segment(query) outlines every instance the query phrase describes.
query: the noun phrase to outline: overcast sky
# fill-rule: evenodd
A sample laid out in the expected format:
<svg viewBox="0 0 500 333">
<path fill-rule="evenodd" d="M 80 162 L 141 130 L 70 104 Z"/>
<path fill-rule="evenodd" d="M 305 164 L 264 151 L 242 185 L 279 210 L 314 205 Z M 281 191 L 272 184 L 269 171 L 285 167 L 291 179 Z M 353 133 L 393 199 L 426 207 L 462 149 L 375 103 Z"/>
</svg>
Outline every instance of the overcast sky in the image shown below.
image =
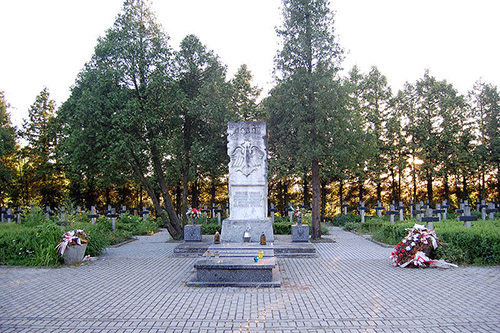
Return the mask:
<svg viewBox="0 0 500 333">
<path fill-rule="evenodd" d="M 466 94 L 478 79 L 500 86 L 500 44 L 498 35 L 500 31 L 500 0 L 378 0 L 331 0 L 331 7 L 336 13 L 335 27 L 341 46 L 348 51 L 343 65 L 348 70 L 356 63 L 363 72 L 368 72 L 371 66 L 376 66 L 386 76 L 395 93 L 405 81 L 413 82 L 422 77 L 426 68 L 440 80 L 446 80 L 454 85 L 460 93 Z M 66 100 L 78 73 L 93 53 L 97 38 L 104 35 L 106 30 L 111 27 L 123 4 L 123 0 L 0 0 L 0 90 L 4 91 L 13 123 L 19 126 L 42 89 L 47 86 L 58 107 Z M 171 38 L 171 45 L 176 49 L 186 34 L 194 34 L 227 65 L 230 78 L 241 64 L 247 64 L 254 76 L 254 84 L 268 90 L 272 83 L 273 58 L 277 52 L 278 42 L 274 28 L 281 24 L 280 0 L 155 0 L 152 5 L 158 20 Z"/>
</svg>

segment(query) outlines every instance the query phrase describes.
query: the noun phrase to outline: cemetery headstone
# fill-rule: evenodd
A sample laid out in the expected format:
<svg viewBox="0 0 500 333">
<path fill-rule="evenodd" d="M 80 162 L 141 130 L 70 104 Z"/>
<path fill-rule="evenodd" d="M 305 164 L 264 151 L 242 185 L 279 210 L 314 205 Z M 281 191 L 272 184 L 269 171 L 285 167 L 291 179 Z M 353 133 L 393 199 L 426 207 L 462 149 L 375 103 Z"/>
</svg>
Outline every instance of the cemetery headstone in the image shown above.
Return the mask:
<svg viewBox="0 0 500 333">
<path fill-rule="evenodd" d="M 481 202 L 479 206 L 480 212 L 481 212 L 481 216 L 483 220 L 486 220 L 486 214 L 487 216 L 486 210 L 488 207 L 488 206 L 485 202 L 485 200 L 481 200 Z"/>
<path fill-rule="evenodd" d="M 115 208 L 112 208 L 108 207 L 108 209 L 109 213 L 105 215 L 111 220 L 112 229 L 113 233 L 116 229 L 116 218 L 120 216 L 120 215 L 116 213 Z"/>
<path fill-rule="evenodd" d="M 274 206 L 271 202 L 270 214 L 271 212 L 271 220 L 273 224 L 275 220 L 275 213 L 278 212 L 278 209 L 274 207 Z"/>
<path fill-rule="evenodd" d="M 418 222 L 422 222 L 421 220 L 423 212 L 424 213 L 426 212 L 422 209 L 421 208 L 421 202 L 420 204 L 416 204 L 415 207 L 414 213 Z"/>
<path fill-rule="evenodd" d="M 427 222 L 427 229 L 432 230 L 434 227 L 433 223 L 439 221 L 439 217 L 435 216 L 433 216 L 433 209 L 429 207 L 426 208 L 426 212 L 425 214 L 426 216 L 421 218 L 421 222 Z"/>
<path fill-rule="evenodd" d="M 349 205 L 345 203 L 341 205 L 341 207 L 343 210 L 344 215 L 347 215 L 349 206 Z"/>
<path fill-rule="evenodd" d="M 478 217 L 476 216 L 472 216 L 471 213 L 471 209 L 470 211 L 471 206 L 465 201 L 464 206 L 463 205 L 464 209 L 463 215 L 459 216 L 458 219 L 459 221 L 463 221 L 466 228 L 470 228 L 471 226 L 471 222 L 473 221 L 477 221 Z"/>
<path fill-rule="evenodd" d="M 89 215 L 86 216 L 91 219 L 91 224 L 95 224 L 97 220 L 98 217 L 99 219 L 99 214 L 97 214 L 95 206 L 91 206 L 91 211 Z"/>
<path fill-rule="evenodd" d="M 438 221 L 441 221 L 442 217 L 442 215 L 440 215 L 445 213 L 445 208 L 444 210 L 441 206 L 441 204 L 436 204 L 436 209 L 433 210 L 433 214 L 436 214 L 437 218 L 438 216 Z"/>
<path fill-rule="evenodd" d="M 398 211 L 399 209 L 400 221 L 404 221 L 404 210 L 405 210 L 408 208 L 404 206 L 402 202 L 399 202 L 399 206 L 397 207 Z"/>
<path fill-rule="evenodd" d="M 373 208 L 376 210 L 378 218 L 382 218 L 382 212 L 385 208 L 382 205 L 380 201 L 378 201 L 376 206 Z"/>
<path fill-rule="evenodd" d="M 358 207 L 359 213 L 360 211 L 361 218 L 361 222 L 364 223 L 365 223 L 365 210 L 369 209 L 365 206 L 364 202 L 360 202 L 359 206 Z"/>
<path fill-rule="evenodd" d="M 390 208 L 387 212 L 386 210 L 385 213 L 386 215 L 390 215 L 390 220 L 391 224 L 393 224 L 395 223 L 394 218 L 395 215 L 399 214 L 399 211 L 395 210 L 395 207 L 393 203 L 392 205 L 391 203 Z"/>
<path fill-rule="evenodd" d="M 5 218 L 6 218 L 8 223 L 10 223 L 13 221 L 11 220 L 17 217 L 15 216 L 17 215 L 13 214 L 12 209 L 9 208 L 7 211 L 6 215 L 5 213 Z"/>
<path fill-rule="evenodd" d="M 1 222 L 5 222 L 5 219 L 4 215 L 8 212 L 7 211 L 6 207 L 1 207 L 0 210 L 1 218 Z"/>
<path fill-rule="evenodd" d="M 16 223 L 20 224 L 21 222 L 21 214 L 23 214 L 23 211 L 21 207 L 18 207 L 14 212 L 14 213 L 16 216 Z"/>
<path fill-rule="evenodd" d="M 494 214 L 499 211 L 498 210 L 495 206 L 495 204 L 494 202 L 490 202 L 488 205 L 488 207 L 485 211 L 488 215 L 489 216 L 489 220 L 494 220 Z"/>
<path fill-rule="evenodd" d="M 450 206 L 447 201 L 448 200 L 444 200 L 441 205 L 441 209 L 445 210 L 444 211 L 443 214 L 443 218 L 441 219 L 446 220 L 447 220 L 448 208 L 449 210 Z"/>
<path fill-rule="evenodd" d="M 221 223 L 221 213 L 224 211 L 220 206 L 218 207 L 213 211 L 217 214 L 217 219 L 219 226 Z"/>
<path fill-rule="evenodd" d="M 267 195 L 268 191 L 267 172 L 267 128 L 265 122 L 242 121 L 242 122 L 228 122 L 228 140 L 227 151 L 230 158 L 229 167 L 229 203 L 231 216 L 222 223 L 221 242 L 242 242 L 245 231 L 250 232 L 250 242 L 259 242 L 261 234 L 264 233 L 268 242 L 274 242 L 274 237 L 271 219 L 267 217 L 268 209 L 268 202 Z"/>
</svg>

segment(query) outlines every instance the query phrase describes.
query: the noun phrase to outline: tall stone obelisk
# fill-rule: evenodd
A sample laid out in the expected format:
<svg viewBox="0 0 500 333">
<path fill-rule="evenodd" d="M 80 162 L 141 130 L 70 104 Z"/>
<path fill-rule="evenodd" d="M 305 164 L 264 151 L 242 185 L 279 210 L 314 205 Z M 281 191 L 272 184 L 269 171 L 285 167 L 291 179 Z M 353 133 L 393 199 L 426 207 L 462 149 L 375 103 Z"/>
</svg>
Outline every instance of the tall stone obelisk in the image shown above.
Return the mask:
<svg viewBox="0 0 500 333">
<path fill-rule="evenodd" d="M 268 208 L 267 201 L 268 184 L 267 179 L 267 132 L 266 123 L 261 121 L 228 122 L 228 154 L 230 158 L 229 167 L 229 199 L 230 217 L 222 222 L 221 242 L 243 242 L 243 238 L 246 231 L 250 233 L 250 242 L 258 242 L 262 233 L 265 233 L 267 241 L 273 242 L 274 238 L 271 219 L 267 217 Z"/>
</svg>

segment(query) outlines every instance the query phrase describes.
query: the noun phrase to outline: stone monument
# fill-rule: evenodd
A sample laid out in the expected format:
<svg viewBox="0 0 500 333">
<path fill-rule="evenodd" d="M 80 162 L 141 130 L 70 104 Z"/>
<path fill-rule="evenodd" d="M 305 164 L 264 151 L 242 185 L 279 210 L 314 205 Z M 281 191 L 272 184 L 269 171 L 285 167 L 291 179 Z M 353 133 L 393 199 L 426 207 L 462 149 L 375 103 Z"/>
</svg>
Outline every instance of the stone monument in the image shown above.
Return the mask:
<svg viewBox="0 0 500 333">
<path fill-rule="evenodd" d="M 229 198 L 230 216 L 222 223 L 221 242 L 243 242 L 244 234 L 250 234 L 250 242 L 259 242 L 262 232 L 266 235 L 267 241 L 273 242 L 274 238 L 271 219 L 267 217 L 268 208 L 267 203 L 268 184 L 267 179 L 267 132 L 266 123 L 261 121 L 228 122 L 228 154 L 230 158 L 229 167 Z"/>
</svg>

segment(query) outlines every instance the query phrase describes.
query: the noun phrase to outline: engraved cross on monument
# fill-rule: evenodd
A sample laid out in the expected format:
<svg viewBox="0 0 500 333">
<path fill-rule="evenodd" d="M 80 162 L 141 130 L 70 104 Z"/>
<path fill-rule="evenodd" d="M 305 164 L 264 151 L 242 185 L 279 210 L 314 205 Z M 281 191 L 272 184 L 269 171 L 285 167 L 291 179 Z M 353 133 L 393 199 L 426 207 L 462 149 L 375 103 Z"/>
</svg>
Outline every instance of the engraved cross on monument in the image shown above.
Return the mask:
<svg viewBox="0 0 500 333">
<path fill-rule="evenodd" d="M 243 237 L 246 231 L 250 233 L 250 242 L 258 242 L 262 233 L 265 233 L 267 241 L 272 242 L 274 241 L 271 219 L 267 217 L 268 208 L 267 203 L 268 184 L 267 179 L 267 130 L 265 122 L 256 121 L 228 122 L 228 140 L 227 151 L 230 158 L 229 167 L 229 198 L 230 214 L 229 218 L 223 221 L 221 235 L 221 242 L 243 242 Z"/>
</svg>

